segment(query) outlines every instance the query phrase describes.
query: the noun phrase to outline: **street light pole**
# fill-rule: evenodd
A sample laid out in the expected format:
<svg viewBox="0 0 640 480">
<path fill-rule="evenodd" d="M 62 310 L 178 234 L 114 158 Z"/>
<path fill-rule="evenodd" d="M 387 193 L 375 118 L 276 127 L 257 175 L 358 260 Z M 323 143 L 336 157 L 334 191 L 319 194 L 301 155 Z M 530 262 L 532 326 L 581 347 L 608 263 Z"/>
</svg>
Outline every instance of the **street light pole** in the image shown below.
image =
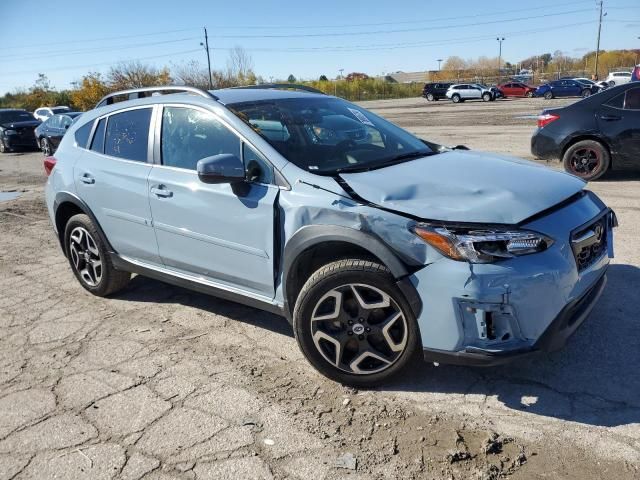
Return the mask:
<svg viewBox="0 0 640 480">
<path fill-rule="evenodd" d="M 501 78 L 501 60 L 502 42 L 506 39 L 503 37 L 497 37 L 496 39 L 499 43 L 499 50 L 498 69 L 498 80 L 502 79 Z"/>
<path fill-rule="evenodd" d="M 440 73 L 441 69 L 441 61 L 442 63 L 443 59 L 437 59 L 438 65 L 438 70 Z"/>
</svg>

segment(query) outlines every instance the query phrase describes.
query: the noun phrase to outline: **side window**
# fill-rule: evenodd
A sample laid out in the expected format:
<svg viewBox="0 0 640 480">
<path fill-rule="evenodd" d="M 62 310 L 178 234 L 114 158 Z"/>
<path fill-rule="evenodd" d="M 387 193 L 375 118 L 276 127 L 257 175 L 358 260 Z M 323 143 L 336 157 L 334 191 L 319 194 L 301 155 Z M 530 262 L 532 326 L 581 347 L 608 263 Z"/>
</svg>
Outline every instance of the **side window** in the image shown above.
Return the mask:
<svg viewBox="0 0 640 480">
<path fill-rule="evenodd" d="M 61 119 L 61 128 L 67 129 L 72 123 L 72 118 L 68 116 L 65 115 L 60 117 Z"/>
<path fill-rule="evenodd" d="M 243 158 L 245 169 L 249 181 L 259 183 L 269 184 L 273 183 L 273 179 L 274 175 L 272 166 L 259 154 L 250 146 L 245 143 L 242 144 Z"/>
<path fill-rule="evenodd" d="M 58 116 L 49 117 L 47 121 L 47 126 L 50 128 L 61 128 L 60 116 Z"/>
<path fill-rule="evenodd" d="M 82 148 L 86 148 L 94 121 L 90 121 L 76 130 L 75 135 L 75 140 L 78 147 Z"/>
<path fill-rule="evenodd" d="M 182 107 L 165 107 L 163 111 L 161 141 L 161 153 L 163 165 L 195 170 L 198 160 L 220 154 L 232 154 L 240 158 L 240 139 L 215 118 L 213 114 L 190 108 Z"/>
<path fill-rule="evenodd" d="M 152 108 L 142 108 L 114 114 L 108 117 L 108 120 L 105 139 L 105 154 L 123 159 L 141 162 L 147 162 L 149 128 Z"/>
<path fill-rule="evenodd" d="M 104 153 L 104 139 L 105 135 L 106 119 L 102 118 L 99 122 L 96 129 L 91 145 L 90 149 L 100 153 Z"/>
<path fill-rule="evenodd" d="M 624 110 L 640 110 L 640 87 L 636 87 L 626 91 L 626 96 L 624 104 Z"/>
</svg>

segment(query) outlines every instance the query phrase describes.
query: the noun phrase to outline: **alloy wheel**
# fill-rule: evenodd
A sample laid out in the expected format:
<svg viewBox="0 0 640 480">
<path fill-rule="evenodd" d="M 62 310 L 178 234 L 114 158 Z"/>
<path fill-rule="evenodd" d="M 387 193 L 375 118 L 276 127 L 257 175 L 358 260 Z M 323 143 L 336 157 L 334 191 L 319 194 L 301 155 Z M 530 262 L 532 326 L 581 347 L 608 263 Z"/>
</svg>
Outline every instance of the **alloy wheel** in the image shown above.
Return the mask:
<svg viewBox="0 0 640 480">
<path fill-rule="evenodd" d="M 570 165 L 572 171 L 576 176 L 587 177 L 591 175 L 600 168 L 601 158 L 600 152 L 592 148 L 580 148 L 575 150 L 571 156 Z"/>
<path fill-rule="evenodd" d="M 370 285 L 354 283 L 334 288 L 321 297 L 313 309 L 310 325 L 312 338 L 315 346 L 324 359 L 338 369 L 352 374 L 363 375 L 378 373 L 390 367 L 401 357 L 407 346 L 408 340 L 408 325 L 404 314 L 396 302 L 390 295 L 379 289 Z"/>
<path fill-rule="evenodd" d="M 85 228 L 79 226 L 73 229 L 69 237 L 69 251 L 74 269 L 76 270 L 83 282 L 92 287 L 97 286 L 102 278 L 103 268 L 100 252 L 94 239 Z"/>
</svg>

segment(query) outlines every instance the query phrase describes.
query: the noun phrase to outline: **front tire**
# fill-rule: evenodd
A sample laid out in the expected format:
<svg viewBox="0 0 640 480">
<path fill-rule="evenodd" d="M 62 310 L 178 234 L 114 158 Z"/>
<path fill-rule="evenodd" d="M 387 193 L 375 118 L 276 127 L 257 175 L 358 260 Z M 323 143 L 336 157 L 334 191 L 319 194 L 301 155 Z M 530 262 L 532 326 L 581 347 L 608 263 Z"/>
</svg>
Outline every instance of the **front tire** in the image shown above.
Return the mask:
<svg viewBox="0 0 640 480">
<path fill-rule="evenodd" d="M 114 293 L 125 287 L 130 279 L 131 273 L 114 269 L 106 247 L 102 240 L 96 227 L 88 216 L 84 214 L 78 214 L 71 217 L 65 226 L 65 252 L 73 272 L 80 284 L 88 291 L 97 296 L 104 297 Z"/>
<path fill-rule="evenodd" d="M 321 374 L 340 383 L 357 387 L 373 387 L 390 381 L 409 365 L 420 350 L 420 336 L 415 317 L 406 299 L 396 285 L 393 277 L 387 268 L 375 262 L 356 259 L 348 259 L 333 262 L 321 268 L 310 277 L 300 291 L 293 313 L 295 337 L 305 357 Z"/>
<path fill-rule="evenodd" d="M 488 93 L 486 93 L 482 95 L 482 99 L 484 102 L 488 102 L 492 100 L 492 95 Z"/>
<path fill-rule="evenodd" d="M 610 87 L 614 87 L 616 85 L 615 81 L 612 80 L 612 81 L 607 82 L 609 88 Z"/>
<path fill-rule="evenodd" d="M 460 95 L 456 94 L 451 97 L 453 103 L 460 103 L 461 101 L 461 99 Z"/>
<path fill-rule="evenodd" d="M 532 91 L 529 91 L 524 95 L 528 98 L 532 98 L 534 94 L 533 93 Z"/>
<path fill-rule="evenodd" d="M 566 151 L 563 157 L 563 166 L 567 172 L 579 177 L 586 181 L 590 181 L 598 179 L 608 170 L 610 163 L 610 156 L 609 152 L 605 146 L 599 142 L 594 140 L 583 140 L 571 145 Z"/>
<path fill-rule="evenodd" d="M 550 91 L 544 93 L 544 98 L 548 100 L 549 100 L 553 98 L 553 93 Z"/>
<path fill-rule="evenodd" d="M 428 93 L 426 96 L 427 101 L 431 102 L 435 101 L 435 98 L 433 94 L 432 93 Z"/>
<path fill-rule="evenodd" d="M 584 89 L 581 94 L 581 95 L 582 98 L 586 98 L 590 96 L 591 96 L 592 93 L 591 90 L 588 89 Z"/>
</svg>

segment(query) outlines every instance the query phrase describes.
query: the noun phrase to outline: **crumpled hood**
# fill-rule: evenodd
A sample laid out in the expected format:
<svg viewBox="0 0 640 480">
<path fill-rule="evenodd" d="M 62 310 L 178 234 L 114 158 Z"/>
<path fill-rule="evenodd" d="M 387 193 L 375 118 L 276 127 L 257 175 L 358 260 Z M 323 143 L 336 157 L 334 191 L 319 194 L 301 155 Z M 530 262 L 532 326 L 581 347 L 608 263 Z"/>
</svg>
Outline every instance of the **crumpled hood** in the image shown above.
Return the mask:
<svg viewBox="0 0 640 480">
<path fill-rule="evenodd" d="M 450 151 L 367 172 L 340 174 L 353 191 L 365 200 L 384 207 L 424 219 L 459 222 L 515 224 L 559 203 L 583 189 L 585 182 L 574 176 L 545 167 L 536 163 L 516 158 L 483 152 L 465 151 Z"/>
</svg>

